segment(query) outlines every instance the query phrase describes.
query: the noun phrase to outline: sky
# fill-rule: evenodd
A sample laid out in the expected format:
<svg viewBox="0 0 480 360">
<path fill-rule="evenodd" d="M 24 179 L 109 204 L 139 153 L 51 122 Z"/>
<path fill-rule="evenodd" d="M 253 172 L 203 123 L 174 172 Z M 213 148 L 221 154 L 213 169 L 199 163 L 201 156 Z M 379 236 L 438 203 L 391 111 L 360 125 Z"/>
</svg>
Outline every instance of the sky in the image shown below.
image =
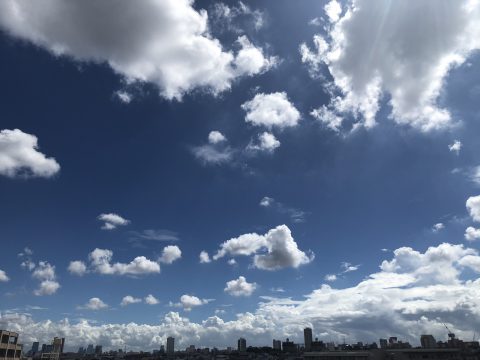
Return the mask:
<svg viewBox="0 0 480 360">
<path fill-rule="evenodd" d="M 190 345 L 232 347 L 241 336 L 251 345 L 270 345 L 273 338 L 302 342 L 303 327 L 310 326 L 321 341 L 372 342 L 391 335 L 418 345 L 420 334 L 433 334 L 439 341 L 448 338 L 444 323 L 460 337 L 470 341 L 480 322 L 480 128 L 478 102 L 480 91 L 480 2 L 451 0 L 406 2 L 399 0 L 208 1 L 168 0 L 115 1 L 5 0 L 0 3 L 0 224 L 0 328 L 18 331 L 27 351 L 33 341 L 48 343 L 55 336 L 66 337 L 66 351 L 93 343 L 108 349 L 153 350 L 174 335 L 178 350 Z"/>
</svg>

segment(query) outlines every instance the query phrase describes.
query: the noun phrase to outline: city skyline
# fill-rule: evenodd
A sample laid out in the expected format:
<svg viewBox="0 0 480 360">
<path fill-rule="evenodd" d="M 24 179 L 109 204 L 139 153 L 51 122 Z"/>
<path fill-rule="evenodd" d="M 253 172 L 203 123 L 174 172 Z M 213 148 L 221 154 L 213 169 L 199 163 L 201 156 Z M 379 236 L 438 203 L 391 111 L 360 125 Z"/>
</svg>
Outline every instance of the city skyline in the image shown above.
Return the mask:
<svg viewBox="0 0 480 360">
<path fill-rule="evenodd" d="M 98 343 L 104 349 L 159 349 L 172 336 L 176 346 L 238 347 L 240 337 L 253 346 L 273 346 L 273 339 L 314 342 L 372 342 L 391 335 L 415 345 L 425 333 L 446 342 L 446 326 L 461 339 L 470 339 L 480 331 L 480 157 L 478 97 L 480 93 L 480 2 L 468 0 L 425 0 L 417 2 L 371 0 L 215 0 L 141 0 L 133 2 L 81 0 L 0 0 L 0 246 L 0 328 L 20 333 L 24 344 L 66 337 L 68 351 Z"/>
</svg>

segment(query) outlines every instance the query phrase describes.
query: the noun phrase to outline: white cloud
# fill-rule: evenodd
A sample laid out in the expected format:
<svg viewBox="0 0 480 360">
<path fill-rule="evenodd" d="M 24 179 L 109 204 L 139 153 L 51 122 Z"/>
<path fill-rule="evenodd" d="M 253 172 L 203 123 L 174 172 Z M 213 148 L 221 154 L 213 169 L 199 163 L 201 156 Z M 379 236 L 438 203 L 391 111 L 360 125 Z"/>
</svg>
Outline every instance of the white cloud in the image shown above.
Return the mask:
<svg viewBox="0 0 480 360">
<path fill-rule="evenodd" d="M 10 279 L 7 275 L 5 271 L 1 270 L 0 271 L 0 282 L 8 282 Z"/>
<path fill-rule="evenodd" d="M 370 128 L 376 124 L 376 116 L 383 98 L 387 98 L 391 107 L 390 117 L 398 124 L 406 124 L 425 132 L 451 126 L 453 121 L 449 110 L 440 106 L 438 100 L 450 70 L 464 62 L 473 51 L 480 48 L 480 26 L 478 22 L 480 7 L 478 2 L 466 0 L 462 1 L 452 0 L 443 2 L 440 8 L 436 2 L 421 2 L 414 6 L 401 0 L 388 1 L 352 0 L 347 3 L 343 12 L 337 2 L 330 2 L 325 9 L 330 23 L 326 26 L 326 36 L 316 35 L 314 39 L 314 50 L 309 49 L 305 43 L 300 46 L 302 61 L 307 64 L 311 73 L 320 73 L 323 65 L 333 78 L 333 84 L 327 85 L 327 90 L 333 95 L 327 109 L 342 117 L 352 115 L 355 122 L 354 129 L 360 125 Z M 436 14 L 427 18 L 423 14 Z M 443 31 L 437 31 L 440 23 Z"/>
<path fill-rule="evenodd" d="M 116 97 L 123 103 L 128 104 L 132 101 L 133 98 L 131 94 L 125 91 L 122 91 L 120 90 L 115 92 Z"/>
<path fill-rule="evenodd" d="M 480 185 L 480 166 L 476 166 L 474 167 L 469 169 L 468 171 L 468 175 L 471 181 L 477 185 Z M 461 172 L 461 170 L 459 168 L 457 172 Z M 456 173 L 453 171 L 456 169 L 452 170 L 452 173 Z"/>
<path fill-rule="evenodd" d="M 102 213 L 96 218 L 99 220 L 105 223 L 102 227 L 103 230 L 112 230 L 118 227 L 119 226 L 124 226 L 129 225 L 130 221 L 117 214 L 113 213 Z"/>
<path fill-rule="evenodd" d="M 29 259 L 27 259 L 20 264 L 22 268 L 26 269 L 30 271 L 32 271 L 36 266 L 36 264 L 32 261 Z"/>
<path fill-rule="evenodd" d="M 167 264 L 171 264 L 175 261 L 181 258 L 182 253 L 179 247 L 174 245 L 169 245 L 164 248 L 161 257 L 159 258 L 159 262 Z"/>
<path fill-rule="evenodd" d="M 160 302 L 156 297 L 151 294 L 150 294 L 144 298 L 145 303 L 149 305 L 156 305 L 160 303 Z"/>
<path fill-rule="evenodd" d="M 226 262 L 230 265 L 233 266 L 237 265 L 237 264 L 236 260 L 232 258 L 233 259 L 230 259 Z"/>
<path fill-rule="evenodd" d="M 337 276 L 334 274 L 327 274 L 326 276 L 325 274 L 324 280 L 329 282 L 333 282 L 337 280 Z"/>
<path fill-rule="evenodd" d="M 293 222 L 298 223 L 305 222 L 306 212 L 296 208 L 290 207 L 278 201 L 271 197 L 266 196 L 262 198 L 259 204 L 260 206 L 274 210 L 279 213 L 288 215 Z"/>
<path fill-rule="evenodd" d="M 466 202 L 466 206 L 472 219 L 477 222 L 480 222 L 480 195 L 476 196 L 473 196 L 468 198 Z"/>
<path fill-rule="evenodd" d="M 446 226 L 442 223 L 437 223 L 432 226 L 432 230 L 435 234 L 436 233 L 444 229 L 445 227 Z"/>
<path fill-rule="evenodd" d="M 268 207 L 272 205 L 272 204 L 275 200 L 273 198 L 266 196 L 262 198 L 259 204 L 260 206 L 264 207 Z"/>
<path fill-rule="evenodd" d="M 107 249 L 101 249 L 97 248 L 89 254 L 90 264 L 92 271 L 106 275 L 142 275 L 156 273 L 160 273 L 160 265 L 156 262 L 150 260 L 143 256 L 139 256 L 135 258 L 129 263 L 111 263 L 113 252 Z"/>
<path fill-rule="evenodd" d="M 330 129 L 336 132 L 340 132 L 343 122 L 343 118 L 337 115 L 334 111 L 330 110 L 324 105 L 318 108 L 311 111 L 309 114 L 318 120 Z"/>
<path fill-rule="evenodd" d="M 244 335 L 254 347 L 270 344 L 272 338 L 287 337 L 299 342 L 304 327 L 309 326 L 322 331 L 322 337 L 342 344 L 344 336 L 368 343 L 393 332 L 401 339 L 417 345 L 421 334 L 429 333 L 438 338 L 446 337 L 444 323 L 461 339 L 470 339 L 473 330 L 479 321 L 480 295 L 480 279 L 465 279 L 472 271 L 480 273 L 480 257 L 477 250 L 466 248 L 462 245 L 442 244 L 422 252 L 409 248 L 401 248 L 394 251 L 391 258 L 386 259 L 378 271 L 364 277 L 360 282 L 349 287 L 340 288 L 324 285 L 305 295 L 295 298 L 264 298 L 255 311 L 238 314 L 236 318 L 226 321 L 217 316 L 209 317 L 202 321 L 194 322 L 176 312 L 169 312 L 158 324 L 118 323 L 91 323 L 85 320 L 74 323 L 67 319 L 53 321 L 48 319 L 36 321 L 31 315 L 0 311 L 0 327 L 21 332 L 24 343 L 30 343 L 39 339 L 48 339 L 63 333 L 69 340 L 68 346 L 72 349 L 84 346 L 85 334 L 89 334 L 89 343 L 103 343 L 105 349 L 117 349 L 126 346 L 134 351 L 157 348 L 166 342 L 166 336 L 173 335 L 179 347 L 185 347 L 192 343 L 210 347 L 217 346 L 223 347 L 230 346 L 231 340 Z"/>
<path fill-rule="evenodd" d="M 259 269 L 268 270 L 277 270 L 282 268 L 291 267 L 296 268 L 312 261 L 314 257 L 313 253 L 307 254 L 299 249 L 297 244 L 291 235 L 290 229 L 285 225 L 280 225 L 275 228 L 270 230 L 264 235 L 260 235 L 256 233 L 243 234 L 236 238 L 233 238 L 221 244 L 220 248 L 213 258 L 214 261 L 227 255 L 236 256 L 242 255 L 245 256 L 253 255 L 253 265 Z M 266 253 L 262 252 L 266 249 Z"/>
<path fill-rule="evenodd" d="M 52 265 L 45 261 L 40 261 L 32 273 L 32 277 L 40 281 L 39 288 L 33 291 L 36 296 L 52 295 L 60 288 L 60 284 L 56 280 L 55 266 Z"/>
<path fill-rule="evenodd" d="M 352 265 L 351 263 L 347 262 L 342 262 L 341 265 L 343 269 L 343 273 L 351 272 L 356 271 L 359 269 L 360 265 Z"/>
<path fill-rule="evenodd" d="M 211 131 L 208 136 L 208 139 L 209 143 L 214 144 L 216 144 L 227 140 L 226 138 L 221 132 L 217 131 Z"/>
<path fill-rule="evenodd" d="M 209 254 L 205 251 L 201 251 L 199 255 L 199 259 L 200 263 L 210 263 L 211 261 Z"/>
<path fill-rule="evenodd" d="M 277 93 L 266 94 L 262 93 L 256 94 L 253 99 L 242 104 L 242 109 L 246 111 L 245 121 L 251 123 L 256 126 L 264 126 L 270 129 L 274 127 L 277 127 L 281 129 L 288 127 L 295 127 L 300 119 L 300 114 L 293 104 L 289 101 L 285 92 L 275 92 Z"/>
<path fill-rule="evenodd" d="M 254 10 L 244 3 L 239 1 L 237 6 L 229 6 L 224 3 L 220 2 L 215 3 L 212 11 L 214 22 L 231 31 L 238 33 L 242 33 L 245 31 L 236 23 L 240 20 L 244 20 L 244 24 L 247 28 L 251 28 L 258 30 L 264 26 L 264 13 L 258 9 Z"/>
<path fill-rule="evenodd" d="M 237 39 L 237 42 L 241 48 L 238 53 L 236 57 L 234 62 L 236 70 L 239 74 L 253 75 L 264 72 L 276 66 L 279 60 L 275 57 L 266 58 L 263 53 L 262 49 L 256 47 L 250 42 L 246 36 L 242 36 Z"/>
<path fill-rule="evenodd" d="M 33 255 L 33 249 L 32 251 L 29 247 L 25 247 L 23 251 L 17 254 L 18 257 L 28 257 L 32 255 Z"/>
<path fill-rule="evenodd" d="M 0 174 L 11 178 L 18 177 L 41 177 L 48 178 L 53 176 L 59 172 L 60 166 L 54 158 L 48 158 L 42 153 L 38 151 L 38 140 L 36 136 L 31 134 L 25 133 L 18 129 L 11 130 L 5 129 L 0 131 Z"/>
<path fill-rule="evenodd" d="M 77 61 L 106 63 L 128 82 L 149 82 L 157 85 L 162 96 L 168 99 L 181 99 L 182 95 L 200 87 L 215 94 L 230 89 L 232 82 L 239 77 L 260 73 L 268 69 L 267 64 L 246 69 L 238 65 L 240 55 L 245 46 L 241 44 L 241 48 L 237 55 L 223 49 L 219 41 L 209 34 L 208 16 L 206 11 L 194 9 L 192 0 L 149 0 L 138 3 L 126 2 L 120 6 L 114 1 L 103 1 L 99 3 L 88 1 L 80 1 L 67 4 L 60 0 L 50 0 L 45 3 L 40 3 L 18 0 L 7 0 L 0 3 L 0 26 L 10 34 L 33 43 L 49 51 L 56 56 L 65 55 Z"/>
<path fill-rule="evenodd" d="M 244 276 L 239 276 L 239 278 L 227 282 L 223 291 L 233 296 L 239 297 L 240 296 L 247 296 L 245 297 L 251 296 L 257 287 L 257 283 L 248 283 Z"/>
<path fill-rule="evenodd" d="M 142 299 L 133 297 L 134 296 L 128 295 L 124 297 L 123 298 L 120 304 L 123 308 L 124 307 L 128 305 L 142 302 Z"/>
<path fill-rule="evenodd" d="M 171 306 L 180 307 L 181 307 L 186 311 L 190 311 L 195 307 L 201 306 L 207 304 L 212 301 L 214 300 L 212 299 L 201 299 L 195 296 L 186 294 L 180 297 L 180 302 L 176 303 L 170 303 Z"/>
<path fill-rule="evenodd" d="M 259 134 L 258 138 L 256 142 L 252 142 L 247 146 L 247 150 L 250 151 L 262 151 L 270 153 L 273 153 L 280 145 L 280 143 L 274 135 L 268 132 L 264 132 L 260 134 Z"/>
<path fill-rule="evenodd" d="M 71 261 L 69 265 L 67 270 L 72 274 L 79 276 L 83 276 L 87 271 L 87 267 L 85 263 L 82 261 L 77 261 Z"/>
<path fill-rule="evenodd" d="M 465 232 L 464 236 L 467 241 L 474 241 L 480 239 L 480 229 L 469 226 L 465 231 Z"/>
<path fill-rule="evenodd" d="M 94 298 L 90 298 L 89 301 L 83 306 L 78 308 L 83 309 L 92 310 L 97 311 L 95 310 L 100 310 L 108 308 L 108 305 L 101 300 L 101 299 L 97 297 L 92 297 Z"/>
<path fill-rule="evenodd" d="M 57 281 L 53 280 L 44 280 L 40 282 L 39 287 L 38 289 L 34 290 L 34 294 L 37 296 L 52 295 L 60 288 L 60 284 Z"/>
<path fill-rule="evenodd" d="M 458 155 L 459 154 L 462 147 L 462 145 L 461 141 L 457 140 L 455 140 L 452 144 L 448 145 L 449 151 L 454 152 Z"/>
</svg>

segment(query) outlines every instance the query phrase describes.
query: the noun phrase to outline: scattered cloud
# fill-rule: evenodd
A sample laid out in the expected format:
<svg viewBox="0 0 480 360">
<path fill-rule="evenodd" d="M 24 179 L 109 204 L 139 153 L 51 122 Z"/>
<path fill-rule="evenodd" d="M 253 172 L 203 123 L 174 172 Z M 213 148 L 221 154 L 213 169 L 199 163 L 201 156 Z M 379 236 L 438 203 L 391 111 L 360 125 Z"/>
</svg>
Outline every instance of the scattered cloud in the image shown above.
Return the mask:
<svg viewBox="0 0 480 360">
<path fill-rule="evenodd" d="M 0 282 L 8 282 L 10 279 L 7 275 L 5 271 L 1 270 L 0 271 Z"/>
<path fill-rule="evenodd" d="M 331 129 L 339 129 L 345 117 L 353 118 L 355 130 L 358 126 L 370 128 L 376 125 L 376 116 L 383 100 L 388 99 L 391 110 L 390 118 L 399 124 L 411 126 L 424 132 L 450 127 L 453 123 L 450 111 L 437 103 L 447 77 L 451 69 L 464 63 L 472 52 L 480 48 L 480 27 L 477 20 L 480 15 L 480 4 L 469 1 L 447 1 L 440 9 L 435 3 L 425 2 L 413 7 L 400 0 L 385 2 L 374 2 L 366 0 L 352 0 L 342 8 L 338 1 L 332 0 L 325 7 L 326 20 L 325 25 L 326 34 L 318 34 L 313 37 L 313 50 L 304 43 L 300 46 L 301 57 L 312 76 L 319 76 L 324 80 L 323 74 L 328 72 L 333 79 L 325 88 L 332 95 L 329 104 L 318 109 L 320 116 Z M 437 16 L 425 18 L 424 14 L 434 12 Z M 438 32 L 438 24 L 443 24 L 442 31 Z"/>
<path fill-rule="evenodd" d="M 442 223 L 437 223 L 432 226 L 432 232 L 437 233 L 445 228 L 445 225 Z"/>
<path fill-rule="evenodd" d="M 133 99 L 132 94 L 129 93 L 125 91 L 119 90 L 114 93 L 117 98 L 123 103 L 125 104 L 129 104 Z"/>
<path fill-rule="evenodd" d="M 169 245 L 164 248 L 161 257 L 159 258 L 159 262 L 166 264 L 171 264 L 175 261 L 181 258 L 182 253 L 179 247 L 174 245 Z"/>
<path fill-rule="evenodd" d="M 148 294 L 144 299 L 145 303 L 149 305 L 156 305 L 160 303 L 160 302 L 156 297 L 151 294 Z"/>
<path fill-rule="evenodd" d="M 208 142 L 211 144 L 215 144 L 227 141 L 227 139 L 221 132 L 217 131 L 211 131 L 208 136 Z"/>
<path fill-rule="evenodd" d="M 360 265 L 352 265 L 351 263 L 347 262 L 343 262 L 342 261 L 341 266 L 343 270 L 342 273 L 346 273 L 356 271 L 359 269 Z"/>
<path fill-rule="evenodd" d="M 49 178 L 60 172 L 60 166 L 54 158 L 49 158 L 44 154 L 38 151 L 38 140 L 35 135 L 29 134 L 17 129 L 11 130 L 5 129 L 0 131 L 0 175 L 12 178 L 19 177 L 40 177 Z"/>
<path fill-rule="evenodd" d="M 89 265 L 92 271 L 100 274 L 107 275 L 143 275 L 155 273 L 160 273 L 160 265 L 156 262 L 150 260 L 143 256 L 139 256 L 135 258 L 129 263 L 111 263 L 113 252 L 107 249 L 101 249 L 97 248 L 89 254 L 90 265 Z"/>
<path fill-rule="evenodd" d="M 325 274 L 324 280 L 329 282 L 333 282 L 337 280 L 337 275 L 333 274 L 327 274 L 326 276 Z"/>
<path fill-rule="evenodd" d="M 263 126 L 270 129 L 274 127 L 281 129 L 289 127 L 293 127 L 297 125 L 300 119 L 300 113 L 289 100 L 285 92 L 277 92 L 269 94 L 261 93 L 256 94 L 252 100 L 248 101 L 241 105 L 242 109 L 246 111 L 245 121 L 256 126 Z"/>
<path fill-rule="evenodd" d="M 236 6 L 229 6 L 222 2 L 215 3 L 212 9 L 212 15 L 213 21 L 220 29 L 234 32 L 239 34 L 244 33 L 244 28 L 258 30 L 264 26 L 264 13 L 257 9 L 253 10 L 248 5 L 241 1 L 240 0 Z"/>
<path fill-rule="evenodd" d="M 209 133 L 208 139 L 208 143 L 200 146 L 194 147 L 192 149 L 194 156 L 204 164 L 206 165 L 210 164 L 213 165 L 225 163 L 231 160 L 234 154 L 234 151 L 228 144 L 227 138 L 224 135 L 217 131 L 213 131 Z"/>
<path fill-rule="evenodd" d="M 455 140 L 452 144 L 448 145 L 449 151 L 451 152 L 455 152 L 457 156 L 458 154 L 459 156 L 460 151 L 462 147 L 462 145 L 461 141 L 457 140 Z"/>
<path fill-rule="evenodd" d="M 99 298 L 97 297 L 92 297 L 94 298 L 90 298 L 88 302 L 83 306 L 79 307 L 79 309 L 93 310 L 94 311 L 106 309 L 110 307 Z"/>
<path fill-rule="evenodd" d="M 238 265 L 237 264 L 237 263 L 235 259 L 232 258 L 228 260 L 227 263 L 232 266 Z"/>
<path fill-rule="evenodd" d="M 480 222 L 480 195 L 476 196 L 473 196 L 468 198 L 466 202 L 466 206 L 469 213 L 472 219 L 477 222 Z"/>
<path fill-rule="evenodd" d="M 248 283 L 244 276 L 239 276 L 238 278 L 227 282 L 224 291 L 230 295 L 237 297 L 244 296 L 246 297 L 251 296 L 257 287 L 257 283 Z"/>
<path fill-rule="evenodd" d="M 18 253 L 17 256 L 20 257 L 29 257 L 33 255 L 33 249 L 32 251 L 29 247 L 25 247 L 22 252 Z"/>
<path fill-rule="evenodd" d="M 35 296 L 53 295 L 60 288 L 60 284 L 56 280 L 55 266 L 52 265 L 45 261 L 40 261 L 32 273 L 33 278 L 40 281 L 39 287 L 34 291 Z"/>
<path fill-rule="evenodd" d="M 135 241 L 147 240 L 158 241 L 176 241 L 180 240 L 177 232 L 164 229 L 147 229 L 142 231 L 131 231 L 130 233 L 131 235 L 130 240 Z"/>
<path fill-rule="evenodd" d="M 184 311 L 190 311 L 195 307 L 201 306 L 207 304 L 212 301 L 214 300 L 212 299 L 201 299 L 195 296 L 186 294 L 180 297 L 180 301 L 177 303 L 170 303 L 170 306 L 177 307 L 182 307 Z"/>
<path fill-rule="evenodd" d="M 79 260 L 75 261 L 71 261 L 67 269 L 71 274 L 79 276 L 83 276 L 87 271 L 87 267 L 85 263 L 82 261 L 77 261 Z"/>
<path fill-rule="evenodd" d="M 270 291 L 274 292 L 283 293 L 286 291 L 281 287 L 276 287 L 278 288 L 271 288 Z"/>
<path fill-rule="evenodd" d="M 264 132 L 260 134 L 255 142 L 250 142 L 246 149 L 247 151 L 254 152 L 262 152 L 273 153 L 280 145 L 280 143 L 274 135 L 268 132 Z"/>
<path fill-rule="evenodd" d="M 124 296 L 120 304 L 123 308 L 124 307 L 128 305 L 142 302 L 142 299 L 140 298 L 136 298 L 130 295 Z"/>
<path fill-rule="evenodd" d="M 464 236 L 467 241 L 474 241 L 480 239 L 480 229 L 469 226 L 465 231 L 465 232 Z"/>
<path fill-rule="evenodd" d="M 233 238 L 221 244 L 220 248 L 212 259 L 217 260 L 227 255 L 234 256 L 248 256 L 253 255 L 253 266 L 260 269 L 267 270 L 276 270 L 289 267 L 295 268 L 313 261 L 314 255 L 311 251 L 309 255 L 299 249 L 297 244 L 293 238 L 290 229 L 285 225 L 281 225 L 269 231 L 264 235 L 260 235 L 256 233 L 243 234 L 236 238 Z"/>
<path fill-rule="evenodd" d="M 199 255 L 199 259 L 200 263 L 210 263 L 211 261 L 209 254 L 205 251 L 201 251 Z"/>
<path fill-rule="evenodd" d="M 66 5 L 62 0 L 53 0 L 48 2 L 47 12 L 44 4 L 32 4 L 10 0 L 0 3 L 0 27 L 12 36 L 29 41 L 51 52 L 55 56 L 65 56 L 81 62 L 107 63 L 115 73 L 121 75 L 127 83 L 153 83 L 158 87 L 161 95 L 166 98 L 180 100 L 183 95 L 195 89 L 203 89 L 214 94 L 229 90 L 235 79 L 262 73 L 268 69 L 270 61 L 263 53 L 263 49 L 255 47 L 255 52 L 240 40 L 238 54 L 224 50 L 221 43 L 209 33 L 208 13 L 204 10 L 196 10 L 190 0 L 145 1 L 140 4 L 127 2 L 112 12 L 112 3 L 108 1 L 99 3 L 81 1 Z M 250 57 L 253 65 L 247 69 L 242 66 Z M 264 61 L 259 63 L 258 54 L 262 55 Z"/>
<path fill-rule="evenodd" d="M 113 213 L 102 213 L 96 218 L 99 220 L 105 223 L 102 227 L 103 230 L 111 230 L 115 229 L 120 226 L 124 226 L 129 225 L 130 221 L 117 214 Z"/>
<path fill-rule="evenodd" d="M 305 221 L 306 212 L 286 205 L 278 201 L 271 197 L 265 196 L 260 201 L 259 205 L 263 207 L 272 209 L 281 214 L 285 214 L 289 216 L 292 221 L 296 223 L 300 223 Z"/>
</svg>

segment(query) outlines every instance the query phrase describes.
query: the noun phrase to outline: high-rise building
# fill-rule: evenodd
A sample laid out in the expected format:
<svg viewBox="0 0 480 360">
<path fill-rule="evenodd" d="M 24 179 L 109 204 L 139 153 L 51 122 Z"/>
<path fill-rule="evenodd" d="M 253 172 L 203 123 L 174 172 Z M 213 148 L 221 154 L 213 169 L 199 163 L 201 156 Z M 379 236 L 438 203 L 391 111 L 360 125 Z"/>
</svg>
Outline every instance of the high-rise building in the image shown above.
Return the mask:
<svg viewBox="0 0 480 360">
<path fill-rule="evenodd" d="M 175 339 L 172 337 L 168 337 L 167 340 L 167 354 L 174 354 L 174 343 Z"/>
<path fill-rule="evenodd" d="M 310 328 L 305 328 L 304 331 L 304 344 L 305 350 L 306 352 L 310 352 L 311 350 L 313 336 L 312 335 L 312 329 Z"/>
<path fill-rule="evenodd" d="M 87 355 L 90 355 L 94 354 L 94 349 L 93 344 L 89 344 L 87 347 L 86 352 Z"/>
<path fill-rule="evenodd" d="M 282 342 L 282 350 L 285 352 L 292 353 L 296 353 L 298 349 L 298 346 L 294 342 L 289 340 L 289 338 L 287 338 L 285 342 Z"/>
<path fill-rule="evenodd" d="M 102 347 L 101 345 L 96 345 L 95 348 L 95 355 L 102 355 L 103 352 Z"/>
<path fill-rule="evenodd" d="M 426 348 L 430 349 L 435 348 L 437 347 L 437 343 L 435 339 L 432 335 L 421 335 L 420 341 L 421 343 L 422 348 Z"/>
<path fill-rule="evenodd" d="M 33 342 L 32 348 L 31 350 L 33 356 L 34 354 L 39 352 L 39 342 Z"/>
<path fill-rule="evenodd" d="M 240 338 L 239 337 L 237 345 L 238 344 L 237 348 L 239 352 L 246 352 L 246 339 L 242 338 Z"/>
<path fill-rule="evenodd" d="M 43 359 L 54 360 L 58 360 L 63 351 L 64 344 L 65 342 L 65 338 L 61 338 L 55 337 L 52 341 L 51 345 L 46 345 L 45 347 L 45 351 L 43 351 L 42 352 L 41 358 Z M 42 345 L 42 350 L 43 350 L 43 346 Z"/>
<path fill-rule="evenodd" d="M 273 339 L 273 349 L 276 350 L 281 350 L 281 342 L 282 341 L 278 340 Z"/>
<path fill-rule="evenodd" d="M 22 346 L 21 344 L 18 344 L 18 340 L 19 334 L 14 332 L 4 330 L 0 330 L 0 358 L 3 360 L 15 360 L 21 358 Z"/>
<path fill-rule="evenodd" d="M 380 339 L 379 338 L 380 347 L 381 349 L 385 349 L 389 346 L 388 345 L 387 339 L 382 339 L 384 338 Z"/>
</svg>

